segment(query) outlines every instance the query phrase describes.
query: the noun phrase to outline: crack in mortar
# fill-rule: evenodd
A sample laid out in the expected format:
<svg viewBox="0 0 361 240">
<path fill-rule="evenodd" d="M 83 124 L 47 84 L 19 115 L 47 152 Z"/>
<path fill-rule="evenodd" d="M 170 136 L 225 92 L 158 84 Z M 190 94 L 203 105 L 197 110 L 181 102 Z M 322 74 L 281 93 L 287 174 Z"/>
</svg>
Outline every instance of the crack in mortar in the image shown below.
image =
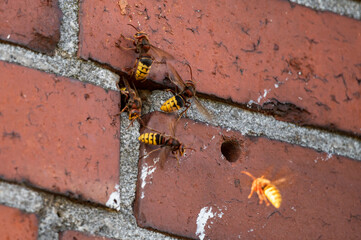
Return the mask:
<svg viewBox="0 0 361 240">
<path fill-rule="evenodd" d="M 331 154 L 339 155 L 359 160 L 361 160 L 361 141 L 355 139 L 351 137 L 343 136 L 324 131 L 302 127 L 290 123 L 279 121 L 272 117 L 249 111 L 222 103 L 210 100 L 200 99 L 201 103 L 216 117 L 211 121 L 207 120 L 196 108 L 193 104 L 187 112 L 188 118 L 216 126 L 241 132 L 243 135 L 260 136 L 264 136 L 268 138 L 302 146 Z M 143 103 L 144 109 L 142 112 L 146 113 L 159 110 L 162 103 L 172 96 L 170 93 L 159 91 L 153 91 L 149 97 L 147 102 Z"/>
</svg>

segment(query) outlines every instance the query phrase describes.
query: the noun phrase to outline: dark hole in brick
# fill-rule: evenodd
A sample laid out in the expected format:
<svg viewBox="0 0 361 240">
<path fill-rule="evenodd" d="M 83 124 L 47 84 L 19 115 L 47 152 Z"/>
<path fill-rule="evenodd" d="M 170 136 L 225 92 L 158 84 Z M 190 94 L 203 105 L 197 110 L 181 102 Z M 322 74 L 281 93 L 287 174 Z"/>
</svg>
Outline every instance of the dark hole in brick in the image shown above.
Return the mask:
<svg viewBox="0 0 361 240">
<path fill-rule="evenodd" d="M 59 218 L 61 218 L 62 217 L 62 213 L 58 211 L 56 213 Z"/>
<path fill-rule="evenodd" d="M 241 152 L 240 144 L 235 140 L 227 140 L 223 142 L 221 146 L 221 151 L 223 155 L 228 161 L 233 162 L 237 161 L 239 159 Z"/>
</svg>

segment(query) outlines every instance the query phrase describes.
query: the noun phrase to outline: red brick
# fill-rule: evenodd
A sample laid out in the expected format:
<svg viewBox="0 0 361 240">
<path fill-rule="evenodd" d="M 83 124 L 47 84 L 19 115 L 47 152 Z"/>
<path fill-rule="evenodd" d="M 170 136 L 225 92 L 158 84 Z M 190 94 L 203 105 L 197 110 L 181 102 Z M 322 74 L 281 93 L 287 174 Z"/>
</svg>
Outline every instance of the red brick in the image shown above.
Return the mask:
<svg viewBox="0 0 361 240">
<path fill-rule="evenodd" d="M 36 240 L 38 233 L 38 222 L 37 218 L 35 214 L 30 214 L 22 212 L 21 210 L 0 205 L 0 238 L 5 240 L 15 240 L 19 239 L 26 240 L 32 240 L 30 239 Z"/>
<path fill-rule="evenodd" d="M 361 98 L 361 44 L 361 22 L 328 12 L 317 12 L 305 7 L 278 0 L 244 1 L 229 1 L 225 4 L 206 1 L 159 2 L 154 0 L 140 3 L 130 0 L 124 16 L 116 1 L 107 0 L 103 1 L 85 1 L 81 3 L 80 22 L 80 39 L 79 56 L 85 59 L 92 59 L 111 66 L 116 69 L 132 67 L 136 56 L 134 52 L 127 52 L 114 46 L 121 33 L 130 38 L 135 30 L 126 24 L 131 23 L 140 27 L 149 34 L 153 44 L 169 52 L 181 60 L 187 59 L 192 66 L 198 89 L 201 93 L 235 102 L 244 106 L 251 101 L 255 102 L 251 108 L 274 115 L 279 119 L 303 125 L 309 125 L 361 135 L 360 109 L 359 105 Z M 153 67 L 149 76 L 161 84 L 165 75 L 164 68 Z M 188 68 L 180 66 L 179 71 L 185 79 L 189 78 Z"/>
<path fill-rule="evenodd" d="M 6 41 L 21 45 L 30 49 L 44 53 L 52 53 L 54 50 L 60 38 L 60 25 L 62 14 L 59 8 L 57 0 L 46 0 L 38 1 L 27 0 L 23 1 L 0 1 L 0 39 Z"/>
<path fill-rule="evenodd" d="M 360 175 L 361 163 L 347 158 L 329 155 L 309 149 L 261 137 L 248 137 L 236 132 L 206 125 L 182 118 L 176 127 L 176 135 L 179 140 L 196 151 L 186 150 L 187 156 L 181 158 L 179 167 L 175 158 L 171 156 L 165 161 L 164 170 L 160 168 L 159 162 L 155 162 L 159 152 L 153 154 L 140 160 L 135 205 L 135 216 L 140 227 L 150 228 L 184 237 L 197 238 L 197 221 L 201 211 L 208 212 L 210 208 L 214 216 L 209 218 L 204 227 L 205 239 L 261 239 L 267 235 L 267 239 L 289 239 L 291 235 L 299 239 L 316 239 L 321 237 L 327 239 L 357 239 L 359 235 L 361 210 L 360 206 L 361 196 Z M 273 206 L 259 205 L 256 193 L 248 200 L 252 179 L 240 172 L 245 170 L 257 177 L 263 176 L 272 181 L 285 177 L 287 182 L 277 185 L 283 198 L 282 206 L 277 211 Z M 159 113 L 152 113 L 147 126 L 169 134 L 168 126 L 169 118 Z M 223 157 L 221 149 L 223 142 L 235 142 L 234 149 L 226 147 L 225 151 L 234 157 L 233 161 L 228 161 Z M 145 147 L 143 143 L 139 154 L 144 155 L 157 146 Z"/>
<path fill-rule="evenodd" d="M 74 231 L 65 231 L 67 232 L 62 232 L 59 236 L 59 240 L 111 240 L 110 238 L 102 237 L 92 236 L 87 234 Z"/>
<path fill-rule="evenodd" d="M 0 176 L 8 180 L 23 181 L 35 186 L 52 191 L 105 204 L 115 186 L 119 182 L 119 118 L 113 116 L 118 112 L 119 93 L 114 91 L 108 92 L 101 88 L 74 80 L 49 74 L 8 63 L 0 62 L 0 79 L 2 86 L 0 90 L 0 123 L 2 133 L 0 139 L 0 160 L 2 164 L 0 171 Z"/>
</svg>

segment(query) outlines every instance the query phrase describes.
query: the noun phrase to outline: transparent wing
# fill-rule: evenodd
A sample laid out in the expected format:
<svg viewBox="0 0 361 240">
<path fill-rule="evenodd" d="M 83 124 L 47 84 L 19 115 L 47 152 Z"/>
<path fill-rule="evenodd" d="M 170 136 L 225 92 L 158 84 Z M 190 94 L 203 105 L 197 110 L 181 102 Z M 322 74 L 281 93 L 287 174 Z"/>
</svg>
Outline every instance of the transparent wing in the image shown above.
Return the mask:
<svg viewBox="0 0 361 240">
<path fill-rule="evenodd" d="M 285 165 L 281 167 L 274 170 L 272 176 L 270 176 L 272 184 L 277 185 L 275 186 L 280 186 L 283 188 L 287 188 L 293 186 L 296 179 L 295 178 L 295 173 L 287 166 Z"/>
<path fill-rule="evenodd" d="M 161 168 L 163 168 L 165 160 L 167 159 L 170 153 L 171 149 L 171 147 L 169 146 L 164 146 L 161 151 L 159 156 L 160 160 L 160 164 Z M 171 138 L 175 138 L 175 134 L 176 124 L 178 120 L 178 119 L 175 118 L 175 116 L 173 116 L 170 121 L 168 125 L 169 126 L 170 136 L 166 136 L 168 137 Z M 165 136 L 167 135 L 163 135 Z"/>
<path fill-rule="evenodd" d="M 209 120 L 212 120 L 213 119 L 213 115 L 204 107 L 196 96 L 193 97 L 193 102 L 194 102 L 198 109 L 201 113 L 202 114 Z"/>
<path fill-rule="evenodd" d="M 162 147 L 160 152 L 159 155 L 160 166 L 162 170 L 164 168 L 164 164 L 166 160 L 169 155 L 170 151 L 170 147 L 166 146 Z"/>
<path fill-rule="evenodd" d="M 152 50 L 155 56 L 154 57 L 162 59 L 173 60 L 175 59 L 174 56 L 173 56 L 169 53 L 164 50 L 161 49 L 153 45 L 149 45 L 151 46 L 151 52 Z"/>
<path fill-rule="evenodd" d="M 133 87 L 136 97 L 139 97 L 139 94 L 134 84 L 134 82 L 132 82 Z M 129 85 L 129 84 L 128 83 L 128 85 Z"/>
<path fill-rule="evenodd" d="M 175 137 L 175 133 L 177 118 L 176 120 L 175 116 L 174 114 L 169 124 L 169 130 L 170 136 L 174 138 Z"/>
<path fill-rule="evenodd" d="M 183 90 L 186 86 L 184 82 L 177 71 L 176 70 L 173 66 L 173 65 L 167 62 L 167 66 L 169 71 L 169 77 L 172 83 L 174 83 L 179 89 Z"/>
<path fill-rule="evenodd" d="M 281 178 L 279 179 L 278 179 L 274 181 L 272 181 L 272 184 L 277 185 L 279 185 L 287 181 L 286 178 Z"/>
</svg>

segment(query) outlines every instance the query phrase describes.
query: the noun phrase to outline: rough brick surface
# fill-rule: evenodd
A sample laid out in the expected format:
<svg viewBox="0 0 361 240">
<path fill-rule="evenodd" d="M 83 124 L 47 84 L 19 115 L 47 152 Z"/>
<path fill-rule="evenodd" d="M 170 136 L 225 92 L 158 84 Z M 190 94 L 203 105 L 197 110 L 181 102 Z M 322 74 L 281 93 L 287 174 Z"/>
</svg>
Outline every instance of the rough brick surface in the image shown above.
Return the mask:
<svg viewBox="0 0 361 240">
<path fill-rule="evenodd" d="M 0 1 L 0 39 L 6 41 L 21 45 L 30 49 L 48 54 L 53 52 L 60 38 L 60 24 L 62 15 L 58 5 L 58 0 L 40 0 L 36 1 L 28 0 L 23 1 Z"/>
<path fill-rule="evenodd" d="M 61 233 L 59 236 L 59 240 L 112 240 L 109 238 L 96 236 L 92 236 L 87 234 L 74 231 L 68 231 Z"/>
<path fill-rule="evenodd" d="M 35 214 L 28 214 L 23 212 L 18 209 L 8 207 L 0 205 L 0 239 L 8 240 L 12 239 L 17 240 L 17 239 L 28 240 L 36 240 L 38 233 L 38 222 L 37 218 Z"/>
<path fill-rule="evenodd" d="M 141 159 L 139 163 L 139 172 L 135 205 L 135 213 L 139 226 L 151 228 L 185 237 L 207 239 L 263 239 L 266 235 L 268 239 L 288 239 L 291 235 L 299 239 L 339 239 L 343 238 L 356 239 L 359 234 L 361 210 L 359 206 L 361 199 L 360 172 L 361 166 L 360 162 L 341 157 L 319 153 L 313 150 L 261 137 L 246 137 L 237 132 L 209 126 L 189 120 L 181 119 L 176 128 L 176 135 L 179 140 L 196 151 L 186 150 L 186 156 L 181 158 L 178 168 L 176 159 L 171 156 L 165 161 L 164 170 L 160 168 L 158 151 Z M 240 172 L 244 170 L 248 171 L 256 177 L 264 176 L 272 182 L 285 177 L 286 181 L 277 185 L 284 199 L 278 211 L 272 206 L 259 205 L 257 195 L 247 198 L 250 192 L 252 179 Z M 168 127 L 170 120 L 162 114 L 156 112 L 150 116 L 147 126 L 169 134 Z M 139 155 L 145 155 L 157 146 L 145 147 L 143 143 Z M 148 128 L 143 131 L 149 132 Z"/>
<path fill-rule="evenodd" d="M 105 0 L 101 2 L 97 1 L 85 1 L 81 3 L 80 22 L 80 39 L 79 56 L 110 65 L 117 70 L 133 66 L 136 55 L 131 51 L 125 51 L 114 46 L 121 34 L 130 38 L 135 30 L 126 24 L 132 23 L 148 33 L 153 44 L 171 53 L 180 60 L 187 59 L 192 66 L 199 92 L 238 103 L 260 111 L 272 114 L 283 120 L 303 125 L 312 125 L 361 135 L 360 108 L 361 90 L 361 22 L 327 12 L 322 13 L 285 1 L 278 0 L 244 1 L 229 1 L 225 4 L 213 1 L 172 1 L 168 2 L 146 1 L 128 1 L 128 5 L 118 5 L 118 1 Z M 158 68 L 153 66 L 149 77 L 161 84 L 165 75 L 164 68 L 158 64 Z M 189 78 L 188 67 L 178 66 L 181 74 L 185 79 Z M 132 46 L 124 40 L 122 46 Z"/>
<path fill-rule="evenodd" d="M 59 77 L 12 64 L 0 62 L 0 80 L 1 84 L 0 95 L 0 124 L 1 128 L 0 145 L 0 178 L 25 182 L 52 191 L 105 204 L 115 186 L 119 182 L 119 118 L 113 116 L 118 112 L 119 93 L 112 91 L 108 92 L 101 88 L 63 77 Z"/>
</svg>

